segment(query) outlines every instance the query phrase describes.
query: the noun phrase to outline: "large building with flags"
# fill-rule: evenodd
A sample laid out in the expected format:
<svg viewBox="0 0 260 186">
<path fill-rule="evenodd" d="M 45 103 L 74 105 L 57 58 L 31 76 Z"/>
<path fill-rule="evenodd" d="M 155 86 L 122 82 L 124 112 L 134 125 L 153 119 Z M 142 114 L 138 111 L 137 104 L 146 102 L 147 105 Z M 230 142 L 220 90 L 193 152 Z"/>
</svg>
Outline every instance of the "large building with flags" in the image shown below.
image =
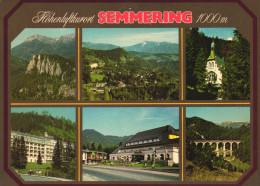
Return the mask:
<svg viewBox="0 0 260 186">
<path fill-rule="evenodd" d="M 83 164 L 94 163 L 98 163 L 104 161 L 102 160 L 107 160 L 107 154 L 106 152 L 91 150 L 88 149 L 84 150 L 83 148 L 82 153 L 82 162 Z"/>
<path fill-rule="evenodd" d="M 211 51 L 210 55 L 207 60 L 206 68 L 207 74 L 206 82 L 209 83 L 210 83 L 219 88 L 222 83 L 222 72 L 221 70 L 224 63 L 224 59 L 223 59 L 219 57 L 215 54 L 215 45 L 214 40 L 211 44 Z"/>
<path fill-rule="evenodd" d="M 126 141 L 121 146 L 111 153 L 109 157 L 111 161 L 117 161 L 119 160 L 127 162 L 135 162 L 148 161 L 146 162 L 152 161 L 155 155 L 155 160 L 163 161 L 170 166 L 174 164 L 179 164 L 179 129 L 174 129 L 171 125 L 167 125 L 162 127 L 149 130 L 140 132 L 136 134 Z"/>
</svg>

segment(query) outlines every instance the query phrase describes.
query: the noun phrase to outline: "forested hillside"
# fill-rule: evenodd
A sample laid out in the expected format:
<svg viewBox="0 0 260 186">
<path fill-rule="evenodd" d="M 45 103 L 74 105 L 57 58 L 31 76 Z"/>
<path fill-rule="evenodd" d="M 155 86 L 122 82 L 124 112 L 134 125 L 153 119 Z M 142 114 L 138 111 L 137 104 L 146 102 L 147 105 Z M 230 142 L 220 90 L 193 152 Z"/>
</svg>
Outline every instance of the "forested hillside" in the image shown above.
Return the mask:
<svg viewBox="0 0 260 186">
<path fill-rule="evenodd" d="M 238 146 L 240 147 L 236 150 L 235 155 L 242 161 L 248 163 L 250 163 L 250 145 L 251 147 L 250 138 L 250 125 L 249 123 L 241 126 L 242 127 L 236 128 L 230 128 L 219 126 L 211 122 L 198 117 L 194 117 L 190 118 L 186 118 L 186 131 L 187 143 L 189 144 L 190 141 L 195 140 L 240 140 L 243 142 Z M 187 150 L 191 146 L 187 145 Z"/>
<path fill-rule="evenodd" d="M 64 57 L 54 54 L 43 54 L 39 55 L 33 55 L 30 61 L 26 61 L 16 57 L 11 57 L 11 86 L 11 94 L 12 100 L 50 100 L 71 99 L 75 99 L 75 62 L 74 57 Z"/>
<path fill-rule="evenodd" d="M 60 118 L 56 118 L 52 116 L 48 113 L 44 111 L 41 115 L 36 112 L 28 112 L 26 113 L 11 113 L 11 118 L 10 116 L 11 124 L 11 130 L 15 131 L 19 131 L 24 133 L 35 134 L 33 135 L 43 136 L 46 131 L 50 136 L 54 136 L 55 139 L 60 139 L 63 141 L 68 141 L 75 144 L 76 140 L 76 132 L 75 123 L 70 120 L 66 119 L 62 117 Z"/>
<path fill-rule="evenodd" d="M 170 54 L 161 55 L 151 54 L 149 59 L 148 53 L 144 54 L 135 55 L 136 53 L 131 53 L 121 48 L 118 48 L 110 50 L 96 50 L 85 48 L 83 47 L 82 54 L 83 52 L 83 97 L 87 100 L 174 100 L 178 99 L 179 65 L 178 58 Z"/>
<path fill-rule="evenodd" d="M 119 145 L 119 144 L 124 142 L 132 136 L 125 136 L 121 137 L 117 136 L 104 135 L 92 129 L 85 129 L 82 134 L 83 144 L 86 145 L 91 145 L 93 142 L 97 148 L 99 144 L 101 144 L 103 148 L 108 147 L 115 145 Z"/>
</svg>

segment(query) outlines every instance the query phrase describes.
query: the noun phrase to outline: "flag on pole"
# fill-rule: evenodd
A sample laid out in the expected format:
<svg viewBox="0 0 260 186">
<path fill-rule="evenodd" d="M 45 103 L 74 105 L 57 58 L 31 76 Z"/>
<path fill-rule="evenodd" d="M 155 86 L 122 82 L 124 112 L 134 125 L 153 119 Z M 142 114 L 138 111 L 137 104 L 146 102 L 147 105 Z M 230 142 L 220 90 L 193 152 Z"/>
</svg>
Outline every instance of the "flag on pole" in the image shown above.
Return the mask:
<svg viewBox="0 0 260 186">
<path fill-rule="evenodd" d="M 179 138 L 179 136 L 170 134 L 168 135 L 168 139 L 174 139 Z"/>
</svg>

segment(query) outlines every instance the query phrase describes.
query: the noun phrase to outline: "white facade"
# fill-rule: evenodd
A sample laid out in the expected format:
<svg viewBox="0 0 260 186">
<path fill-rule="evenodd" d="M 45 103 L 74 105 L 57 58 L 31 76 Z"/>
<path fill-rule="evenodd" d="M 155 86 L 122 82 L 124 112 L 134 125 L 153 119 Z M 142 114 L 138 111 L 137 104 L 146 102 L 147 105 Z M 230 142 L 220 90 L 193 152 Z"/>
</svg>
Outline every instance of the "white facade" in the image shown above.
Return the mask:
<svg viewBox="0 0 260 186">
<path fill-rule="evenodd" d="M 207 61 L 206 69 L 207 73 L 207 82 L 213 84 L 220 84 L 218 85 L 222 84 L 222 73 L 218 65 L 216 60 L 214 59 L 215 60 L 211 60 Z"/>
<path fill-rule="evenodd" d="M 167 159 L 177 164 L 179 163 L 179 148 L 172 145 L 162 146 L 164 145 L 160 146 L 153 146 L 137 148 L 127 149 L 120 150 L 115 154 L 110 154 L 110 160 L 121 160 L 130 161 L 132 160 L 134 155 L 140 155 L 144 156 L 144 160 L 152 160 L 153 154 L 154 154 L 154 150 L 156 150 L 156 159 L 159 160 L 165 160 Z"/>
<path fill-rule="evenodd" d="M 14 138 L 19 138 L 24 137 L 26 147 L 27 151 L 27 162 L 37 162 L 38 156 L 39 151 L 42 157 L 42 163 L 51 163 L 52 161 L 54 148 L 56 144 L 57 141 L 52 136 L 48 136 L 47 132 L 44 133 L 44 136 L 39 136 L 26 133 L 24 133 L 16 131 L 12 131 L 11 134 L 11 146 L 13 143 Z M 64 144 L 63 142 L 63 146 L 66 146 L 65 142 Z"/>
<path fill-rule="evenodd" d="M 221 66 L 224 62 L 224 60 L 216 56 L 215 53 L 214 48 L 215 50 L 215 45 L 214 40 L 211 44 L 211 51 L 210 55 L 207 60 L 206 69 L 207 75 L 206 82 L 211 84 L 220 86 L 222 83 L 222 74 L 221 70 L 222 66 Z"/>
</svg>

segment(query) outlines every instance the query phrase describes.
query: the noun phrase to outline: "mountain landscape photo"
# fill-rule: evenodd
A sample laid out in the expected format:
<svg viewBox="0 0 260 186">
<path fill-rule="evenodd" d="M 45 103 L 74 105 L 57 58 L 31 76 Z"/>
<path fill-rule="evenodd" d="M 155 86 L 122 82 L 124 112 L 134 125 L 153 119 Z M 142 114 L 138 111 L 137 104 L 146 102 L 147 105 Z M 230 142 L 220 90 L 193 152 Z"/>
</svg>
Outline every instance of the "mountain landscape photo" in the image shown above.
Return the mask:
<svg viewBox="0 0 260 186">
<path fill-rule="evenodd" d="M 110 40 L 105 38 L 99 42 L 99 40 L 87 41 L 91 34 L 89 30 L 83 31 L 83 41 L 82 45 L 83 65 L 82 69 L 83 73 L 83 99 L 86 100 L 166 100 L 174 100 L 178 99 L 179 81 L 179 47 L 177 43 L 162 41 L 153 41 L 141 40 L 135 41 L 135 43 L 127 46 L 123 46 L 123 43 L 112 44 Z M 121 35 L 114 39 L 120 40 Z M 127 39 L 131 40 L 134 36 L 130 36 Z"/>
<path fill-rule="evenodd" d="M 240 178 L 250 167 L 250 122 L 244 121 L 233 121 L 235 120 L 223 121 L 218 123 L 202 118 L 201 114 L 195 115 L 195 109 L 188 109 L 188 114 L 190 116 L 189 112 L 194 114 L 192 117 L 186 117 L 186 156 L 187 160 L 186 162 L 187 180 L 192 181 L 223 181 L 221 180 L 230 181 L 234 181 Z M 231 119 L 235 119 L 232 115 L 236 112 L 231 111 Z M 219 115 L 225 111 L 220 111 Z M 241 108 L 235 108 L 238 110 Z M 248 114 L 248 120 L 250 115 Z M 226 116 L 222 117 L 226 119 Z"/>
<path fill-rule="evenodd" d="M 32 32 L 30 37 L 24 37 L 24 41 L 17 44 L 11 49 L 11 96 L 12 100 L 68 100 L 75 99 L 75 76 L 76 78 L 75 71 L 75 34 L 64 35 L 54 38 L 38 34 Z"/>
</svg>

